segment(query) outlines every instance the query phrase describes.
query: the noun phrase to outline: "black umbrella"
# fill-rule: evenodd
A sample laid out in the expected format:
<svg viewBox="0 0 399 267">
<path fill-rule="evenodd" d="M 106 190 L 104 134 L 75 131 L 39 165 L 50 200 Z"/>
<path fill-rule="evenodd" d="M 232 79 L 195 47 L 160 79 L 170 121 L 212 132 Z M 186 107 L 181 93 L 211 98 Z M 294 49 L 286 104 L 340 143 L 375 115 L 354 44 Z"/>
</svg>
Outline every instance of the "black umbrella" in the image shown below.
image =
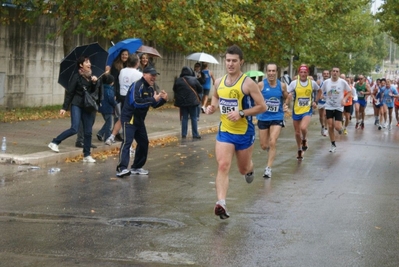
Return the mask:
<svg viewBox="0 0 399 267">
<path fill-rule="evenodd" d="M 75 47 L 61 62 L 59 75 L 58 82 L 61 85 L 67 90 L 69 82 L 75 73 L 77 73 L 79 69 L 77 65 L 77 59 L 81 56 L 85 56 L 90 59 L 91 65 L 92 74 L 98 77 L 102 75 L 105 71 L 106 64 L 108 56 L 108 52 L 101 47 L 98 43 L 92 43 L 92 44 L 80 46 Z"/>
</svg>

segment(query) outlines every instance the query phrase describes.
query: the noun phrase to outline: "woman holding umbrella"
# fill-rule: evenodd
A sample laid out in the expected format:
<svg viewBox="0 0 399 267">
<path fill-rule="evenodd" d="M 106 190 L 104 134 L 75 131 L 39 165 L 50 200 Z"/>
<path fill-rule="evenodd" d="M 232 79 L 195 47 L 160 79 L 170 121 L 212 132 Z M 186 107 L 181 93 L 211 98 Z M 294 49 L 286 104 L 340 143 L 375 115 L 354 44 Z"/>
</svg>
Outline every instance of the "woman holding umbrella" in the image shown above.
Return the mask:
<svg viewBox="0 0 399 267">
<path fill-rule="evenodd" d="M 149 55 L 147 53 L 144 53 L 140 54 L 140 64 L 138 68 L 139 71 L 142 72 L 143 72 L 144 68 L 152 66 L 149 60 Z"/>
<path fill-rule="evenodd" d="M 60 111 L 60 115 L 64 115 L 70 105 L 71 117 L 71 127 L 60 134 L 49 143 L 48 147 L 55 152 L 59 152 L 58 145 L 64 140 L 78 132 L 80 120 L 82 121 L 84 132 L 83 153 L 84 155 L 83 162 L 92 163 L 96 162 L 91 156 L 90 147 L 91 149 L 92 128 L 96 113 L 90 110 L 90 111 L 84 109 L 84 90 L 86 90 L 93 96 L 97 96 L 97 100 L 100 91 L 99 88 L 101 84 L 96 76 L 92 76 L 91 64 L 90 59 L 85 56 L 80 56 L 77 61 L 78 72 L 73 75 L 71 80 L 68 85 L 68 89 L 66 95 L 62 108 Z"/>
</svg>

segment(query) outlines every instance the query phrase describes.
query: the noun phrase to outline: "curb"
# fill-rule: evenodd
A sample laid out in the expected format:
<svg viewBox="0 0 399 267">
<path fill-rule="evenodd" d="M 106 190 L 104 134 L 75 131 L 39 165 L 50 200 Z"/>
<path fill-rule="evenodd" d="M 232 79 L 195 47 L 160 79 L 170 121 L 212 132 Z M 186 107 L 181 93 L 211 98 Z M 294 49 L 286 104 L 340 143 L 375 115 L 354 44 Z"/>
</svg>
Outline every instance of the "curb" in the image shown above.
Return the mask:
<svg viewBox="0 0 399 267">
<path fill-rule="evenodd" d="M 63 152 L 57 153 L 54 152 L 49 149 L 45 151 L 28 154 L 24 155 L 4 154 L 0 154 L 0 163 L 4 163 L 22 165 L 42 165 L 63 163 L 68 158 L 73 158 L 82 155 L 82 148 L 66 147 Z M 150 141 L 153 141 L 161 138 L 174 137 L 180 138 L 180 131 L 176 133 L 176 130 L 170 130 L 172 131 L 167 131 L 149 134 L 148 136 Z M 111 150 L 120 147 L 120 141 L 109 146 L 104 144 L 92 150 L 92 152 L 99 152 Z M 197 130 L 203 134 L 208 134 L 207 132 L 218 125 L 214 125 L 210 126 L 199 127 Z"/>
</svg>

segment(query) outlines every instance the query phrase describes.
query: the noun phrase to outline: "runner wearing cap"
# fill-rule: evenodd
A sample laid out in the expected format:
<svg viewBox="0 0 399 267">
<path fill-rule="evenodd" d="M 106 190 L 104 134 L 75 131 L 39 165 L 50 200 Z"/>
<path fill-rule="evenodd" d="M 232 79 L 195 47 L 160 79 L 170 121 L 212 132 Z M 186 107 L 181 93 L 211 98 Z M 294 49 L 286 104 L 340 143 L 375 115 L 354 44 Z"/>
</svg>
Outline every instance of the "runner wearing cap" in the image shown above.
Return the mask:
<svg viewBox="0 0 399 267">
<path fill-rule="evenodd" d="M 303 157 L 303 152 L 308 149 L 307 134 L 307 130 L 312 114 L 312 107 L 317 109 L 317 104 L 313 98 L 313 92 L 316 92 L 319 88 L 316 82 L 308 77 L 309 73 L 309 69 L 307 65 L 303 64 L 299 67 L 299 78 L 291 82 L 287 90 L 289 94 L 288 100 L 285 101 L 287 105 L 292 97 L 293 101 L 293 113 L 292 111 L 293 124 L 295 132 L 295 137 L 298 149 L 297 159 L 302 161 Z"/>
</svg>

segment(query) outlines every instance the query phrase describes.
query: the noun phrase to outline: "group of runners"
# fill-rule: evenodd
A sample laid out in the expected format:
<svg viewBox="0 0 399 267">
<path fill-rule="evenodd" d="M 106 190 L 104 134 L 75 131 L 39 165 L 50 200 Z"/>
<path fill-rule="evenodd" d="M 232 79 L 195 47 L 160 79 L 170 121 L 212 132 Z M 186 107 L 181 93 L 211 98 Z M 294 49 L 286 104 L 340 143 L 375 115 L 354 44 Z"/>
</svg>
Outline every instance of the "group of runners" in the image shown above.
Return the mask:
<svg viewBox="0 0 399 267">
<path fill-rule="evenodd" d="M 216 139 L 215 151 L 218 168 L 216 179 L 216 187 L 217 201 L 213 212 L 222 219 L 226 219 L 230 217 L 226 207 L 226 200 L 229 181 L 229 173 L 234 155 L 236 156 L 238 169 L 248 184 L 254 180 L 254 166 L 252 160 L 252 155 L 255 138 L 255 127 L 251 119 L 256 115 L 261 149 L 268 151 L 267 163 L 262 177 L 271 178 L 272 174 L 272 166 L 276 153 L 276 144 L 281 130 L 284 125 L 284 114 L 292 104 L 292 117 L 297 147 L 297 159 L 302 160 L 305 152 L 308 148 L 307 133 L 313 110 L 318 109 L 321 126 L 321 134 L 329 137 L 331 144 L 329 152 L 334 153 L 336 149 L 335 133 L 342 134 L 348 134 L 347 128 L 354 109 L 356 122 L 355 129 L 364 130 L 365 110 L 369 97 L 373 102 L 376 114 L 376 119 L 375 123 L 380 129 L 384 127 L 391 129 L 392 115 L 395 100 L 399 98 L 396 88 L 386 80 L 382 79 L 371 85 L 364 75 L 358 75 L 356 82 L 342 74 L 337 66 L 323 72 L 323 81 L 314 81 L 309 74 L 309 67 L 304 64 L 300 65 L 297 75 L 288 85 L 278 79 L 278 70 L 276 64 L 267 64 L 266 69 L 266 77 L 258 83 L 246 76 L 240 69 L 244 62 L 242 50 L 238 46 L 234 45 L 227 49 L 225 61 L 227 74 L 215 81 L 215 88 L 210 105 L 206 107 L 206 114 L 213 114 L 218 108 L 220 112 L 220 124 Z M 396 115 L 399 107 L 399 101 L 395 109 Z"/>
</svg>

